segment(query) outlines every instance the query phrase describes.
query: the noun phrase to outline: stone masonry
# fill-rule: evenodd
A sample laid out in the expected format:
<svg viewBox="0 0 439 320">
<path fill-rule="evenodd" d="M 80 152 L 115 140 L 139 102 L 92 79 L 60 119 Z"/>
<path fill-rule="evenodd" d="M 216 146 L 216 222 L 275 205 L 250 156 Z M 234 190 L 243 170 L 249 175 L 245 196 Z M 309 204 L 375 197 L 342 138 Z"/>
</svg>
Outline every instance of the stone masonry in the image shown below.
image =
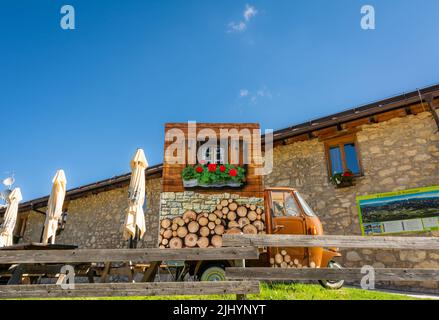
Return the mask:
<svg viewBox="0 0 439 320">
<path fill-rule="evenodd" d="M 254 204 L 263 207 L 263 199 L 254 197 L 241 197 L 236 194 L 223 193 L 215 194 L 203 194 L 192 191 L 187 191 L 185 192 L 166 192 L 161 194 L 161 203 L 160 214 L 161 218 L 168 217 L 173 217 L 183 215 L 185 211 L 191 210 L 197 213 L 206 212 L 213 212 L 218 204 L 224 199 L 232 199 L 240 205 L 245 204 Z"/>
<path fill-rule="evenodd" d="M 57 243 L 72 244 L 78 245 L 81 248 L 123 248 L 128 246 L 127 242 L 123 240 L 123 225 L 125 217 L 125 211 L 127 207 L 127 187 L 123 187 L 70 201 L 68 208 L 68 218 L 65 229 L 57 238 Z M 160 178 L 146 180 L 147 200 L 145 213 L 147 230 L 143 240 L 139 242 L 138 247 L 156 247 L 158 239 L 158 228 L 159 218 L 158 214 L 160 199 Z M 39 242 L 44 222 L 44 215 L 32 211 L 29 215 L 29 219 L 24 237 L 20 242 Z M 45 211 L 45 207 L 40 210 Z"/>
<path fill-rule="evenodd" d="M 291 186 L 298 189 L 317 213 L 322 221 L 326 234 L 347 235 L 361 235 L 356 200 L 356 196 L 395 191 L 435 185 L 439 185 L 439 132 L 430 113 L 426 112 L 375 124 L 364 125 L 357 134 L 357 138 L 364 175 L 356 179 L 352 188 L 336 188 L 330 183 L 326 164 L 324 143 L 316 139 L 278 147 L 274 151 L 274 166 L 272 174 L 265 178 L 265 186 Z M 357 267 L 367 264 L 377 267 L 396 267 L 439 268 L 439 253 L 431 251 L 404 251 L 359 249 L 343 251 L 342 265 L 349 267 Z M 428 282 L 424 283 L 397 283 L 401 287 L 419 287 L 423 291 L 437 291 L 439 287 L 437 282 Z M 439 231 L 407 235 L 410 236 L 439 236 Z"/>
</svg>

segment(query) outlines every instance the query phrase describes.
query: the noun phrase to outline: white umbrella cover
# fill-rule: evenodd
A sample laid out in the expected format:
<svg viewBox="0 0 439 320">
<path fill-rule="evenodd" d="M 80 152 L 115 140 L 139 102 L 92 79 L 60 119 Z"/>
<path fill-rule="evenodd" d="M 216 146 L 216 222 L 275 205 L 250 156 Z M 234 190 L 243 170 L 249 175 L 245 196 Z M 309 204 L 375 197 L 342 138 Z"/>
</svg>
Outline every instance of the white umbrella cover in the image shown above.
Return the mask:
<svg viewBox="0 0 439 320">
<path fill-rule="evenodd" d="M 13 233 L 16 223 L 18 211 L 18 207 L 19 203 L 22 199 L 22 196 L 20 188 L 15 188 L 8 197 L 7 201 L 8 205 L 4 215 L 4 220 L 2 226 L 0 230 L 0 247 L 9 246 L 13 245 Z"/>
<path fill-rule="evenodd" d="M 58 227 L 58 221 L 62 213 L 66 190 L 66 183 L 67 183 L 64 171 L 62 170 L 58 170 L 55 175 L 52 181 L 53 182 L 52 191 L 48 202 L 48 206 L 46 212 L 46 218 L 44 227 L 43 240 L 43 244 L 47 244 L 50 238 L 53 245 L 55 241 L 56 232 Z"/>
<path fill-rule="evenodd" d="M 145 197 L 145 171 L 148 165 L 143 149 L 138 149 L 134 157 L 131 161 L 131 167 L 132 171 L 130 183 L 128 191 L 128 207 L 125 220 L 123 235 L 126 241 L 131 237 L 135 238 L 136 230 L 136 226 L 138 227 L 140 239 L 142 238 L 146 230 L 145 219 L 143 208 Z"/>
</svg>

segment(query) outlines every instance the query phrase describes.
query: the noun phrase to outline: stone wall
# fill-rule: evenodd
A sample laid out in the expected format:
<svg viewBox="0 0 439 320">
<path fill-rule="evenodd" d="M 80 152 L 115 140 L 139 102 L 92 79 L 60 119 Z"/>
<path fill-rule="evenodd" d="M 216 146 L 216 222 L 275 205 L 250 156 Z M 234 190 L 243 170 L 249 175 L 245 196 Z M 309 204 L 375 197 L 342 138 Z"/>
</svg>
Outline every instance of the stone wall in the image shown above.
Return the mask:
<svg viewBox="0 0 439 320">
<path fill-rule="evenodd" d="M 232 199 L 240 205 L 250 204 L 254 204 L 263 208 L 263 199 L 255 197 L 243 197 L 239 195 L 226 193 L 210 194 L 204 194 L 192 191 L 188 191 L 184 192 L 165 192 L 161 194 L 161 201 L 160 214 L 161 218 L 168 217 L 173 217 L 183 215 L 185 211 L 191 210 L 197 213 L 207 212 L 210 213 L 216 210 L 216 206 L 224 199 Z"/>
<path fill-rule="evenodd" d="M 56 243 L 73 244 L 77 245 L 81 248 L 120 248 L 127 247 L 127 242 L 123 240 L 123 225 L 125 217 L 125 210 L 127 207 L 127 187 L 123 187 L 70 201 L 68 208 L 68 219 L 65 228 L 57 238 Z M 146 210 L 145 212 L 147 229 L 145 236 L 140 243 L 139 241 L 138 247 L 156 247 L 158 239 L 158 232 L 160 196 L 160 178 L 146 180 L 147 197 Z M 39 242 L 44 222 L 44 215 L 34 212 L 30 212 L 28 221 L 24 237 L 20 242 Z M 40 209 L 45 212 L 45 207 Z"/>
<path fill-rule="evenodd" d="M 425 112 L 374 124 L 364 125 L 357 134 L 357 138 L 364 176 L 356 179 L 354 187 L 336 189 L 329 181 L 325 155 L 324 143 L 316 139 L 278 147 L 274 151 L 274 166 L 272 174 L 265 178 L 265 186 L 295 186 L 303 195 L 320 217 L 324 226 L 325 233 L 343 235 L 361 235 L 356 200 L 356 196 L 430 186 L 439 184 L 439 132 L 430 113 Z M 430 267 L 439 268 L 439 252 L 413 251 L 373 250 L 345 250 L 342 261 L 345 266 L 359 266 L 370 264 L 376 267 L 410 267 L 425 268 Z M 400 283 L 399 286 L 409 286 L 426 291 L 439 289 L 438 283 L 429 282 L 427 283 Z M 439 232 L 425 232 L 417 235 L 428 236 L 439 236 Z"/>
</svg>

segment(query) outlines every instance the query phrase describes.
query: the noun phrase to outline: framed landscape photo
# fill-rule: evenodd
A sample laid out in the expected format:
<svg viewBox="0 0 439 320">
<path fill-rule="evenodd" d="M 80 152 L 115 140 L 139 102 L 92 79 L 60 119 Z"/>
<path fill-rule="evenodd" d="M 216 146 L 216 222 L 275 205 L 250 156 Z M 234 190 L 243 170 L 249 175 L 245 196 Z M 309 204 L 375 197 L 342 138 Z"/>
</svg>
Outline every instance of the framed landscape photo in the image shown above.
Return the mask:
<svg viewBox="0 0 439 320">
<path fill-rule="evenodd" d="M 439 230 L 439 186 L 428 187 L 363 196 L 356 197 L 359 216 L 360 226 L 363 235 L 378 235 L 426 231 Z"/>
</svg>

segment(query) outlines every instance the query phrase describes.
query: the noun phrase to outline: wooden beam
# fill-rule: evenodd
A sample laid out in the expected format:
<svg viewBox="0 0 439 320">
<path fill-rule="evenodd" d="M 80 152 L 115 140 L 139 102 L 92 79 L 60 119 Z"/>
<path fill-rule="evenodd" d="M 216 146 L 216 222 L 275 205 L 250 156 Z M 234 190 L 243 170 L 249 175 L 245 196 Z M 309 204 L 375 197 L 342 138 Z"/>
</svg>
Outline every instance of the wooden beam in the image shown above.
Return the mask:
<svg viewBox="0 0 439 320">
<path fill-rule="evenodd" d="M 254 247 L 241 247 L 239 248 L 199 248 L 165 249 L 152 248 L 144 249 L 86 249 L 64 250 L 0 250 L 0 264 L 31 263 L 59 263 L 114 262 L 132 261 L 133 262 L 146 262 L 170 260 L 192 260 L 196 261 L 201 260 L 225 260 L 248 259 L 258 259 L 259 255 L 258 249 Z"/>
<path fill-rule="evenodd" d="M 231 267 L 233 268 L 226 268 L 226 278 L 233 280 L 237 279 L 266 280 L 320 280 L 324 279 L 329 280 L 344 280 L 351 281 L 360 280 L 370 272 L 361 273 L 361 268 L 346 268 L 342 269 L 326 268 L 273 268 L 269 267 L 241 268 Z M 417 269 L 395 268 L 374 268 L 375 276 L 375 281 L 439 281 L 439 269 Z"/>
<path fill-rule="evenodd" d="M 239 246 L 280 247 L 329 247 L 352 248 L 396 249 L 414 249 L 439 250 L 439 237 L 412 237 L 374 236 L 351 236 L 329 235 L 318 236 L 298 235 L 251 235 L 223 235 L 223 246 Z"/>
<path fill-rule="evenodd" d="M 0 286 L 0 298 L 28 298 L 67 297 L 95 297 L 118 296 L 151 296 L 174 295 L 202 295 L 225 294 L 260 294 L 259 282 L 255 281 L 225 281 L 223 282 L 180 282 L 124 283 L 97 283 L 75 284 L 75 289 L 63 289 L 58 285 L 10 285 Z"/>
</svg>

